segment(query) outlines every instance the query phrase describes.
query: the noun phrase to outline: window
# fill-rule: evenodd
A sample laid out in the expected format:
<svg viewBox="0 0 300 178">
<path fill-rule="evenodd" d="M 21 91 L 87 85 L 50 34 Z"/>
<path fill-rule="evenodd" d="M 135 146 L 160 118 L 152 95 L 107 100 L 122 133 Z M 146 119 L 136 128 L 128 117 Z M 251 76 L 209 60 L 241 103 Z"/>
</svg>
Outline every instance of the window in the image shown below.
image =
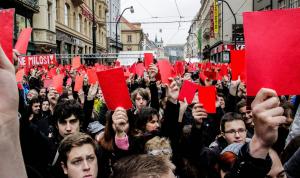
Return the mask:
<svg viewBox="0 0 300 178">
<path fill-rule="evenodd" d="M 283 9 L 287 7 L 287 0 L 280 0 L 278 3 L 278 9 Z"/>
<path fill-rule="evenodd" d="M 76 30 L 79 32 L 81 32 L 81 28 L 82 18 L 81 14 L 78 14 L 76 17 Z"/>
<path fill-rule="evenodd" d="M 52 4 L 48 2 L 48 9 L 47 7 L 48 15 L 48 29 L 50 30 L 51 29 L 52 15 L 51 10 L 52 12 Z"/>
<path fill-rule="evenodd" d="M 133 36 L 129 35 L 127 37 L 127 42 L 130 43 L 132 42 L 132 37 Z"/>
<path fill-rule="evenodd" d="M 69 22 L 70 10 L 70 6 L 67 4 L 65 4 L 64 11 L 64 24 L 68 26 L 69 26 Z"/>
<path fill-rule="evenodd" d="M 87 20 L 85 18 L 84 23 L 84 34 L 88 35 L 86 34 L 88 34 L 87 31 Z"/>
<path fill-rule="evenodd" d="M 289 0 L 289 6 L 290 8 L 294 8 L 299 7 L 299 0 Z"/>
<path fill-rule="evenodd" d="M 77 28 L 76 24 L 77 26 L 76 20 L 77 22 L 77 17 L 74 11 L 72 18 L 73 16 L 73 22 L 72 26 L 73 24 L 73 29 L 76 30 L 77 29 L 76 26 Z"/>
<path fill-rule="evenodd" d="M 102 18 L 102 13 L 101 12 L 102 8 L 103 7 L 99 6 L 99 17 Z"/>
</svg>

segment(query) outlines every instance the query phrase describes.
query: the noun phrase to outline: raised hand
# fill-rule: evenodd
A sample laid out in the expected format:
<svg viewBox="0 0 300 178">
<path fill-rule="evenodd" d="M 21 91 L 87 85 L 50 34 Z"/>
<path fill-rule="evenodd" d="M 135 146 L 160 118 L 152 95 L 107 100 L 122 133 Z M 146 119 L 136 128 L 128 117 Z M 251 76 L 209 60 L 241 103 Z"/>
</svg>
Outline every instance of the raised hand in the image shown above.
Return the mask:
<svg viewBox="0 0 300 178">
<path fill-rule="evenodd" d="M 207 118 L 208 115 L 207 114 L 205 109 L 204 109 L 202 104 L 198 103 L 197 103 L 193 106 L 192 111 L 192 116 L 193 116 L 197 127 L 201 127 L 201 125 L 203 121 L 203 119 Z"/>
<path fill-rule="evenodd" d="M 97 93 L 98 89 L 98 82 L 97 82 L 93 85 L 91 85 L 89 89 L 87 98 L 89 101 L 94 99 Z"/>
<path fill-rule="evenodd" d="M 175 104 L 177 103 L 177 101 L 179 94 L 179 89 L 178 85 L 176 81 L 172 79 L 172 80 L 171 84 L 167 87 L 167 97 L 169 101 Z"/>
<path fill-rule="evenodd" d="M 152 63 L 149 65 L 149 70 L 148 71 L 150 80 L 154 80 L 155 82 L 155 78 L 158 72 L 158 69 L 156 65 Z"/>
<path fill-rule="evenodd" d="M 113 126 L 114 131 L 115 131 L 118 136 L 125 136 L 129 128 L 128 118 L 127 113 L 125 109 L 121 107 L 117 107 L 112 116 Z"/>
<path fill-rule="evenodd" d="M 279 125 L 285 123 L 286 119 L 283 115 L 284 109 L 279 106 L 280 102 L 276 92 L 271 89 L 262 88 L 257 94 L 254 100 L 251 105 L 252 109 L 254 126 L 255 126 L 255 133 L 252 140 L 250 144 L 250 154 L 254 157 L 261 158 L 265 158 L 268 152 L 271 147 L 276 141 L 278 137 L 278 129 Z"/>
<path fill-rule="evenodd" d="M 18 96 L 18 92 L 16 80 L 15 75 L 15 70 L 13 64 L 9 60 L 2 49 L 0 44 L 0 139 L 0 158 L 1 156 L 0 165 L 0 177 L 14 177 L 23 178 L 27 177 L 21 151 L 19 136 L 18 104 L 19 99 Z"/>
</svg>

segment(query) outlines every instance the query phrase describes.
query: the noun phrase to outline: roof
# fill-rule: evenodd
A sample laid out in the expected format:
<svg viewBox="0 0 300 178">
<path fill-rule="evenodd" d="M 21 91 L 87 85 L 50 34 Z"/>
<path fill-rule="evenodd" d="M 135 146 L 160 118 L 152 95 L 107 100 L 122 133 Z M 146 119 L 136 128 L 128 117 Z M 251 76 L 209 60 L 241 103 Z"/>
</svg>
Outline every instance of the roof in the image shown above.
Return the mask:
<svg viewBox="0 0 300 178">
<path fill-rule="evenodd" d="M 120 22 L 124 23 L 132 30 L 142 30 L 141 25 L 141 23 L 132 23 L 130 22 L 122 16 L 120 20 Z"/>
</svg>

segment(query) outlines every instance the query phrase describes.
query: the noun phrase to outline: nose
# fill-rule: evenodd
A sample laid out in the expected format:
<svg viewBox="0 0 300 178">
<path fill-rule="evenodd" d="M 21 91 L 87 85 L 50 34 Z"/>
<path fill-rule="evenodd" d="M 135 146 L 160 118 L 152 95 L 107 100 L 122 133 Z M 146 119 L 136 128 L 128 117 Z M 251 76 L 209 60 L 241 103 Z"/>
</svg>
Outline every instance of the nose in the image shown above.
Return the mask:
<svg viewBox="0 0 300 178">
<path fill-rule="evenodd" d="M 84 159 L 83 164 L 83 170 L 85 171 L 89 171 L 90 169 L 90 167 L 86 159 L 85 161 Z"/>
<path fill-rule="evenodd" d="M 68 122 L 66 125 L 66 130 L 67 132 L 71 132 L 71 124 Z"/>
<path fill-rule="evenodd" d="M 240 138 L 240 133 L 239 132 L 235 132 L 235 136 L 236 138 Z"/>
</svg>

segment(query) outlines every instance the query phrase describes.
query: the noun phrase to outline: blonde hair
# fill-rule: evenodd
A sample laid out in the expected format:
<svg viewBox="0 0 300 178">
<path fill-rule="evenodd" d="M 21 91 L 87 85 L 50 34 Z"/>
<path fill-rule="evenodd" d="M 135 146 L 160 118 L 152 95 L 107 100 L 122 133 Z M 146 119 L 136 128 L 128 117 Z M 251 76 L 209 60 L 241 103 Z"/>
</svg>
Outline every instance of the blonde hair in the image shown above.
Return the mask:
<svg viewBox="0 0 300 178">
<path fill-rule="evenodd" d="M 171 157 L 172 157 L 172 151 L 171 147 L 170 142 L 167 138 L 163 137 L 160 137 L 156 136 L 146 142 L 145 145 L 145 152 L 148 153 L 154 150 L 162 150 L 166 149 L 169 150 L 169 153 L 166 153 L 163 151 L 158 155 L 162 156 L 167 155 Z"/>
</svg>

